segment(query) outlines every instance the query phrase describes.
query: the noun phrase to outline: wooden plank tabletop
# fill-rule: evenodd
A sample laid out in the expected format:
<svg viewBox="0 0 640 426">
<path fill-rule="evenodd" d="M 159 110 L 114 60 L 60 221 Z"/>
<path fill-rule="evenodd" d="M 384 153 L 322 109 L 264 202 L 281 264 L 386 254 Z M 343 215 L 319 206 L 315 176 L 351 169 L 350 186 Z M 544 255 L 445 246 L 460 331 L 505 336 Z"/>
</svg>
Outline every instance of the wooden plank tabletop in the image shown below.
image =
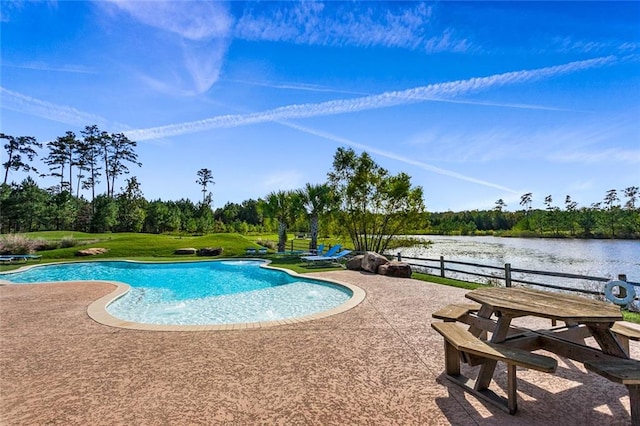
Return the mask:
<svg viewBox="0 0 640 426">
<path fill-rule="evenodd" d="M 495 310 L 514 316 L 532 315 L 545 318 L 582 323 L 597 322 L 601 323 L 619 321 L 623 319 L 620 308 L 614 305 L 584 297 L 553 292 L 542 291 L 523 288 L 505 288 L 493 287 L 478 289 L 467 293 L 466 297 L 484 305 L 489 306 Z"/>
</svg>

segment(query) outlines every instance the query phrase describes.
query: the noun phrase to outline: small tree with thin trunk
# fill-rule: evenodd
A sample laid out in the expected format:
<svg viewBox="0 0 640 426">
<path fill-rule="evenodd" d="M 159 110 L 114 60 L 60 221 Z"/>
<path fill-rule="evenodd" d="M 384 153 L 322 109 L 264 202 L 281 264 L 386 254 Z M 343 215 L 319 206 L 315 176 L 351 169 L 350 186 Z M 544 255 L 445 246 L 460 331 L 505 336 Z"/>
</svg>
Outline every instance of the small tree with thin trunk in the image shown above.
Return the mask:
<svg viewBox="0 0 640 426">
<path fill-rule="evenodd" d="M 23 155 L 27 157 L 28 161 L 33 161 L 37 154 L 34 148 L 42 148 L 42 144 L 36 141 L 35 137 L 27 136 L 22 136 L 16 137 L 0 133 L 0 139 L 5 139 L 8 141 L 4 145 L 7 161 L 3 162 L 2 165 L 5 170 L 3 184 L 7 183 L 9 172 L 10 170 L 17 171 L 21 170 L 28 172 L 32 170 L 37 172 L 37 169 L 23 159 Z"/>
<path fill-rule="evenodd" d="M 213 179 L 212 171 L 206 168 L 202 168 L 197 173 L 198 178 L 195 182 L 202 187 L 203 198 L 202 203 L 210 206 L 212 201 L 212 195 L 210 191 L 207 195 L 207 188 L 209 184 L 214 185 L 215 183 Z"/>
</svg>

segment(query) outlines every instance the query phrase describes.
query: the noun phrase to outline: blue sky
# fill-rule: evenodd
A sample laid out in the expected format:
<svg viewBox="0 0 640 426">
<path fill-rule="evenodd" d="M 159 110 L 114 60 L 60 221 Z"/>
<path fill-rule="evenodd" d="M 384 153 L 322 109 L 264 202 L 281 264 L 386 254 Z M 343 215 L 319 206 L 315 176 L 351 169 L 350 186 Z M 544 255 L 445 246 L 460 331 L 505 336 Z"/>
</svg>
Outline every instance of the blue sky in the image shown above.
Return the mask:
<svg viewBox="0 0 640 426">
<path fill-rule="evenodd" d="M 273 190 L 301 188 L 304 184 L 325 182 L 336 149 L 342 145 L 369 152 L 379 164 L 393 173 L 404 171 L 424 190 L 428 211 L 490 209 L 502 198 L 510 210 L 518 210 L 521 194 L 533 192 L 533 207 L 541 207 L 548 194 L 560 208 L 568 194 L 583 207 L 602 200 L 607 190 L 640 185 L 640 2 L 439 2 L 433 3 L 403 2 L 155 2 L 119 1 L 1 1 L 1 131 L 14 136 L 31 135 L 43 143 L 92 123 L 109 132 L 123 132 L 138 143 L 137 153 L 143 166 L 132 170 L 148 200 L 202 199 L 195 172 L 205 167 L 214 171 L 214 206 L 262 197 Z M 40 180 L 43 187 L 56 184 L 51 178 Z M 18 182 L 25 176 L 14 172 L 9 177 Z"/>
</svg>

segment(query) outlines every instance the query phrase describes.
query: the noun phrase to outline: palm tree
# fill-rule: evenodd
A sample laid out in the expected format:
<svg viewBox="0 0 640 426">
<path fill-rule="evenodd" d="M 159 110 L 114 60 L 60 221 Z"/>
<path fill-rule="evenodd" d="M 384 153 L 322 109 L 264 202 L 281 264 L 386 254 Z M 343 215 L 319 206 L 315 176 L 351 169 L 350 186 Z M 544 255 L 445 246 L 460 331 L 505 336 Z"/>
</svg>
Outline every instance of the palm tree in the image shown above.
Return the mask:
<svg viewBox="0 0 640 426">
<path fill-rule="evenodd" d="M 297 192 L 293 191 L 281 191 L 269 193 L 261 203 L 262 213 L 266 216 L 278 220 L 278 252 L 284 252 L 287 240 L 287 230 L 297 215 L 301 208 L 300 198 Z"/>
<path fill-rule="evenodd" d="M 333 209 L 337 204 L 338 200 L 329 185 L 325 184 L 313 184 L 307 183 L 303 189 L 298 190 L 298 194 L 303 208 L 305 209 L 310 225 L 310 229 L 311 239 L 309 247 L 310 251 L 315 251 L 317 248 L 318 225 L 319 217 Z"/>
</svg>

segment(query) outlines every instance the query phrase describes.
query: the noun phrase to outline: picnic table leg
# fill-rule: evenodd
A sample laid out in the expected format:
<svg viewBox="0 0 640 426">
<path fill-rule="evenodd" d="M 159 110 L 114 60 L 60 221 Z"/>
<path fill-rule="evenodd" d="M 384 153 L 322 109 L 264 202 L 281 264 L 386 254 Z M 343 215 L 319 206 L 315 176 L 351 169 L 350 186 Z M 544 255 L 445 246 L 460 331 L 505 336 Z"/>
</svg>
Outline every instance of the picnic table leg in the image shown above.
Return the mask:
<svg viewBox="0 0 640 426">
<path fill-rule="evenodd" d="M 483 305 L 478 312 L 478 317 L 489 319 L 493 315 L 493 310 L 490 306 Z M 475 336 L 486 340 L 487 336 L 487 332 L 481 328 L 473 325 L 469 328 L 469 332 L 470 332 Z"/>
<path fill-rule="evenodd" d="M 611 330 L 609 324 L 589 323 L 587 326 L 591 332 L 592 336 L 601 348 L 604 353 L 610 355 L 628 359 L 629 357 L 628 353 L 615 336 Z"/>
<path fill-rule="evenodd" d="M 490 360 L 481 365 L 475 385 L 475 390 L 482 390 L 487 389 L 492 379 L 496 367 L 497 361 L 493 360 Z M 507 336 L 512 318 L 506 314 L 499 317 L 496 327 L 492 335 L 491 342 L 498 343 L 503 342 Z"/>
<path fill-rule="evenodd" d="M 445 364 L 446 374 L 450 376 L 456 376 L 460 375 L 460 354 L 450 342 L 445 339 L 444 343 L 445 347 Z"/>
<path fill-rule="evenodd" d="M 516 364 L 508 364 L 508 382 L 507 389 L 508 405 L 508 409 L 510 414 L 514 414 L 517 410 L 517 389 L 516 368 Z"/>
<path fill-rule="evenodd" d="M 631 416 L 631 422 L 632 426 L 640 426 L 640 385 L 627 385 L 630 400 Z"/>
</svg>

